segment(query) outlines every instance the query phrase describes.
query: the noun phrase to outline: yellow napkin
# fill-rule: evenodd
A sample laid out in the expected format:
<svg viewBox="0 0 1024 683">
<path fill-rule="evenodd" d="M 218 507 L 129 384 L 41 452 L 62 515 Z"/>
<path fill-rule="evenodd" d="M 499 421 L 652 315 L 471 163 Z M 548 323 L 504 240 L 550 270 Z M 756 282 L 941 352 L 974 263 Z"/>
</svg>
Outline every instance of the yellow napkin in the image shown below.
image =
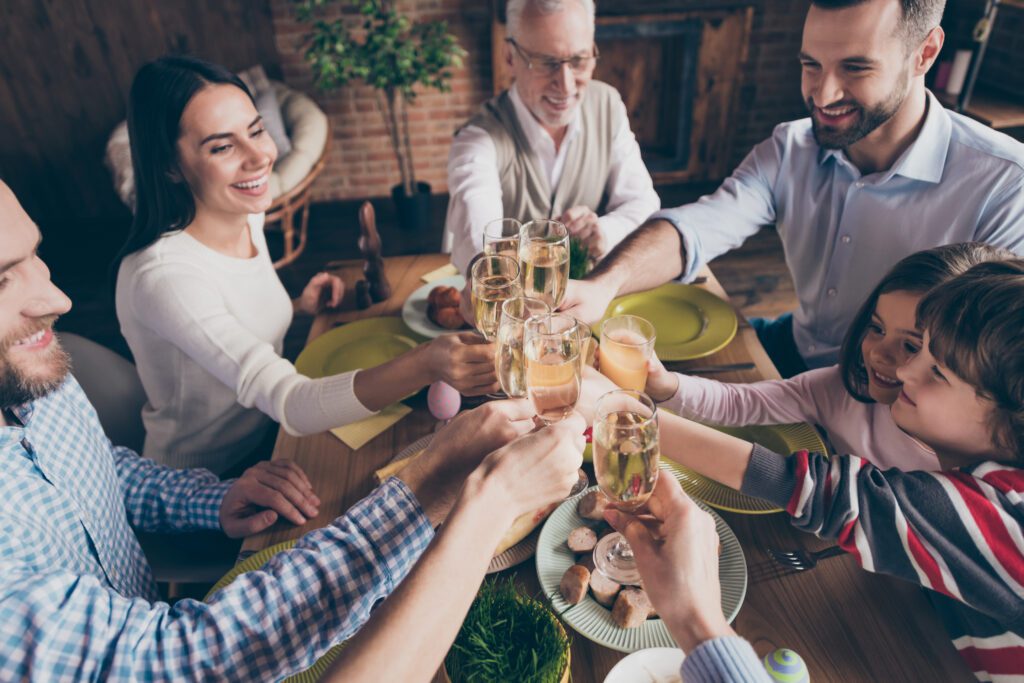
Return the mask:
<svg viewBox="0 0 1024 683">
<path fill-rule="evenodd" d="M 439 268 L 429 272 L 421 276 L 421 280 L 428 283 L 440 279 L 451 276 L 458 275 L 460 271 L 452 264 L 448 264 Z"/>
<path fill-rule="evenodd" d="M 353 450 L 357 450 L 396 423 L 413 409 L 402 403 L 397 403 L 385 408 L 377 414 L 363 420 L 341 427 L 332 429 L 331 433 Z"/>
</svg>

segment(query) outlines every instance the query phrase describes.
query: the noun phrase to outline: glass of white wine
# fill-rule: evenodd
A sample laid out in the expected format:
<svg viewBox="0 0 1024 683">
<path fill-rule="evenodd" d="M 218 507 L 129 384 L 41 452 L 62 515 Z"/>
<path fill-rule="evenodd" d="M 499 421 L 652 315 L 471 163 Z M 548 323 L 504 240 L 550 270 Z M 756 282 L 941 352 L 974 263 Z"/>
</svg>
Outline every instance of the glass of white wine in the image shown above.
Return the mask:
<svg viewBox="0 0 1024 683">
<path fill-rule="evenodd" d="M 615 390 L 599 398 L 595 411 L 592 440 L 594 455 L 593 461 L 599 489 L 621 509 L 630 512 L 636 511 L 649 499 L 654 490 L 658 474 L 658 464 L 660 455 L 657 416 L 653 401 L 644 393 L 632 390 Z M 596 568 L 611 580 L 624 585 L 639 585 L 640 577 L 632 551 L 628 543 L 620 533 L 613 533 L 603 537 L 595 547 L 593 556 Z"/>
<path fill-rule="evenodd" d="M 482 245 L 484 254 L 505 255 L 517 260 L 519 256 L 520 233 L 522 226 L 518 220 L 511 218 L 504 218 L 491 221 L 485 225 Z"/>
<path fill-rule="evenodd" d="M 581 347 L 578 327 L 574 318 L 562 313 L 534 317 L 526 321 L 524 336 L 525 373 L 527 393 L 540 419 L 548 425 L 568 417 L 575 408 L 580 395 L 582 368 L 579 359 Z"/>
<path fill-rule="evenodd" d="M 549 220 L 534 220 L 523 225 L 520 235 L 519 258 L 522 269 L 523 290 L 526 296 L 542 299 L 554 309 L 558 308 L 565 296 L 569 277 L 569 237 L 566 227 L 560 222 Z"/>
<path fill-rule="evenodd" d="M 641 391 L 645 389 L 648 372 L 648 362 L 652 355 L 656 339 L 656 331 L 652 323 L 643 318 L 631 315 L 621 315 L 610 318 L 604 322 L 601 329 L 600 352 L 600 371 L 621 388 Z"/>
<path fill-rule="evenodd" d="M 471 270 L 472 294 L 476 327 L 488 341 L 494 341 L 497 335 L 502 303 L 521 294 L 519 262 L 509 256 L 497 255 L 484 255 L 475 261 Z"/>
<path fill-rule="evenodd" d="M 496 373 L 506 396 L 520 398 L 527 396 L 524 359 L 523 355 L 525 328 L 526 322 L 532 317 L 550 315 L 551 309 L 545 302 L 538 299 L 520 296 L 505 300 L 502 307 L 497 339 Z"/>
</svg>

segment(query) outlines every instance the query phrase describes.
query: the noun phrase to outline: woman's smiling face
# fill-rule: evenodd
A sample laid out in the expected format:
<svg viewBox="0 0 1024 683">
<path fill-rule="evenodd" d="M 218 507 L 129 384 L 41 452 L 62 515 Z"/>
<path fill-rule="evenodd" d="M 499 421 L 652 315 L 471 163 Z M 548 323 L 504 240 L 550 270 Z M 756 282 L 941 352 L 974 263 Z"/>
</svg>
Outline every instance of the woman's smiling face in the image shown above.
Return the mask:
<svg viewBox="0 0 1024 683">
<path fill-rule="evenodd" d="M 277 156 L 276 146 L 265 130 L 260 116 L 249 96 L 235 85 L 217 84 L 205 87 L 192 98 L 182 113 L 177 144 L 179 168 L 195 199 L 197 213 L 209 212 L 227 215 L 239 215 L 265 212 L 273 201 L 269 191 L 269 175 Z"/>
</svg>

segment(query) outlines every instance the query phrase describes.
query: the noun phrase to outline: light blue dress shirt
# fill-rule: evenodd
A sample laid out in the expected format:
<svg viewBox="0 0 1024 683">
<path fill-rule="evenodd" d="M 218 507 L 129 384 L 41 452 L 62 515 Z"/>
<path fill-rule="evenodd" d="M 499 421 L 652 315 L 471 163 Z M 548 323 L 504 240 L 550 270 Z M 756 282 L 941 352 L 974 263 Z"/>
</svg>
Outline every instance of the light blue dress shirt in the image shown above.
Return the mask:
<svg viewBox="0 0 1024 683">
<path fill-rule="evenodd" d="M 1024 254 L 1024 144 L 942 107 L 930 92 L 925 122 L 917 139 L 888 170 L 862 175 L 841 150 L 825 150 L 816 143 L 809 118 L 778 125 L 771 138 L 757 145 L 718 190 L 692 204 L 656 213 L 652 218 L 666 218 L 679 229 L 687 256 L 682 280 L 688 281 L 704 263 L 738 246 L 765 225 L 776 224 L 799 302 L 792 329 L 798 349 L 810 368 L 836 363 L 838 349 L 850 322 L 867 295 L 897 261 L 920 250 L 951 243 L 982 241 Z"/>
</svg>

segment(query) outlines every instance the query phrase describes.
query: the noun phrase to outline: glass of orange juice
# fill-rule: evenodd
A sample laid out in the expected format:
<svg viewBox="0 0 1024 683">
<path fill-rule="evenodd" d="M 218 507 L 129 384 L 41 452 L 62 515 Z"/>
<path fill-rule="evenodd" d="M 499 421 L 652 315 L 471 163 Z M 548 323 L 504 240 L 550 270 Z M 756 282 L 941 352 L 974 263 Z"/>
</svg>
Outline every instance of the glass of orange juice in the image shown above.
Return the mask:
<svg viewBox="0 0 1024 683">
<path fill-rule="evenodd" d="M 634 315 L 621 315 L 607 319 L 601 327 L 600 350 L 600 371 L 620 387 L 641 392 L 645 390 L 648 368 L 648 363 L 654 348 L 656 337 L 655 328 L 649 321 Z"/>
</svg>

